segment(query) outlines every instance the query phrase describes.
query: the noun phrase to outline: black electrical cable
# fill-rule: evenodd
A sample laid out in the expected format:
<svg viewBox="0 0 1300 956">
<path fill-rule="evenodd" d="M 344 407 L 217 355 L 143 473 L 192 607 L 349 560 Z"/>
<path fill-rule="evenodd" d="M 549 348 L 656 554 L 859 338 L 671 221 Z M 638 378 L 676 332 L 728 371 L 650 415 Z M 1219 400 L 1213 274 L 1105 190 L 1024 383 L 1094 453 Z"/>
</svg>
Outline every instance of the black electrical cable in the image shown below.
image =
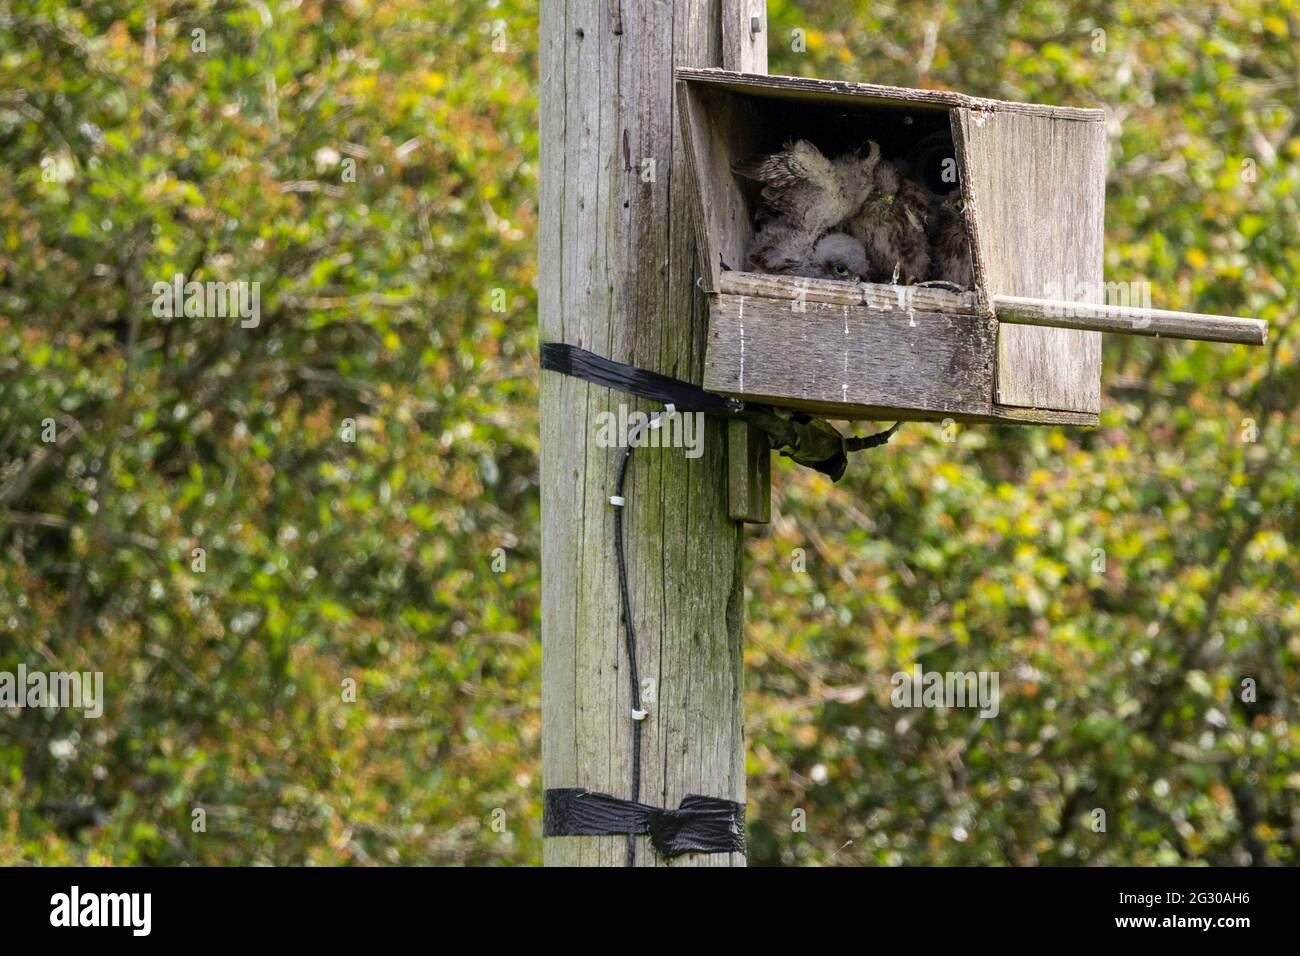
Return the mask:
<svg viewBox="0 0 1300 956">
<path fill-rule="evenodd" d="M 887 429 L 868 436 L 851 436 L 845 439 L 844 444 L 846 452 L 852 452 L 859 451 L 885 444 L 901 426 L 902 422 L 900 421 L 895 423 Z"/>
<path fill-rule="evenodd" d="M 634 712 L 639 712 L 641 707 L 637 652 L 627 580 L 622 517 L 623 507 L 621 503 L 615 509 L 615 544 L 622 608 L 626 649 L 629 661 L 632 707 Z M 641 721 L 633 714 L 632 765 L 632 802 L 639 802 L 641 774 Z M 615 494 L 622 503 L 626 473 L 633 451 L 633 443 L 629 440 L 619 467 Z M 634 866 L 635 854 L 635 833 L 628 833 L 626 863 L 629 867 Z"/>
</svg>

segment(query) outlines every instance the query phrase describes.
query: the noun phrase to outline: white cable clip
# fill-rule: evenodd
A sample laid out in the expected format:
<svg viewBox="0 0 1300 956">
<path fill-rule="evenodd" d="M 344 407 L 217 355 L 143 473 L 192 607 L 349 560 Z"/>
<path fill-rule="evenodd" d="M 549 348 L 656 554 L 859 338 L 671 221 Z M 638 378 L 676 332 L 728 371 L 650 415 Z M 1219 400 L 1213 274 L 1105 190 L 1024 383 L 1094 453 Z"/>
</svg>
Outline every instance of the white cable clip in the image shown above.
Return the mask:
<svg viewBox="0 0 1300 956">
<path fill-rule="evenodd" d="M 621 496 L 613 495 L 609 497 L 609 502 L 612 506 L 619 507 L 623 507 L 625 504 L 625 498 Z"/>
<path fill-rule="evenodd" d="M 640 721 L 645 719 L 649 711 L 633 709 L 632 712 L 632 716 L 635 721 Z"/>
<path fill-rule="evenodd" d="M 661 427 L 663 418 L 670 416 L 675 412 L 675 406 L 671 403 L 667 403 L 662 411 L 656 414 L 650 421 L 649 426 L 652 429 L 657 429 Z"/>
</svg>

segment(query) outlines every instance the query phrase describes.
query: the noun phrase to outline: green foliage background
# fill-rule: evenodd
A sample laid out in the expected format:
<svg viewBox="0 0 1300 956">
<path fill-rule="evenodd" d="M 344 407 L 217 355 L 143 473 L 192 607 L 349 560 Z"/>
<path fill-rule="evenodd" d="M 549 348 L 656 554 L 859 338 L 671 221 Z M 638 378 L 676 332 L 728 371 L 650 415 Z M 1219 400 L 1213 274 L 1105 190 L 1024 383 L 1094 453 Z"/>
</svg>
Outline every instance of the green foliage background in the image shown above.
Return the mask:
<svg viewBox="0 0 1300 956">
<path fill-rule="evenodd" d="M 540 858 L 536 352 L 536 9 L 522 2 L 60 2 L 2 0 L 0 29 L 0 668 L 104 670 L 109 708 L 101 721 L 39 711 L 0 712 L 0 863 L 536 863 Z M 1300 125 L 1300 11 L 1293 1 L 1220 4 L 770 1 L 772 71 L 933 87 L 1111 110 L 1107 278 L 1151 281 L 1158 306 L 1265 317 L 1274 327 L 1267 349 L 1112 338 L 1106 343 L 1103 424 L 1096 430 L 966 427 L 948 444 L 935 427 L 912 425 L 834 486 L 809 473 L 777 468 L 773 525 L 750 538 L 747 656 L 751 860 L 758 864 L 1297 863 L 1300 676 L 1300 433 L 1295 336 Z M 891 708 L 889 676 L 918 662 L 932 670 L 999 670 L 1003 697 L 999 717 Z M 262 282 L 262 324 L 151 315 L 151 285 L 174 276 Z M 44 419 L 56 419 L 58 444 L 40 441 Z M 1258 682 L 1257 702 L 1238 699 L 1245 677 Z M 207 810 L 207 832 L 191 831 L 193 807 Z M 356 420 L 356 444 L 339 439 L 342 419 Z M 207 572 L 191 571 L 192 548 L 206 549 Z M 1092 832 L 1091 810 L 1106 809 L 1107 832 Z M 791 832 L 793 810 L 807 812 L 807 833 Z M 358 682 L 357 703 L 342 701 L 344 679 Z"/>
</svg>

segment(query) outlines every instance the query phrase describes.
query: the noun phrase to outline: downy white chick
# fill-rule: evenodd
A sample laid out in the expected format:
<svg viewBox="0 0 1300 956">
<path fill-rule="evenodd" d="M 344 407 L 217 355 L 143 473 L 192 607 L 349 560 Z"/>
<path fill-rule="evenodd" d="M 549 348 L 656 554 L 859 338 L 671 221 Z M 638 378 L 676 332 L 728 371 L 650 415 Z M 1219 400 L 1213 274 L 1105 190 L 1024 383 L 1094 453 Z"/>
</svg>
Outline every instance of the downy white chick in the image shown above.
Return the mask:
<svg viewBox="0 0 1300 956">
<path fill-rule="evenodd" d="M 806 232 L 781 218 L 769 219 L 760 226 L 751 244 L 749 254 L 749 268 L 765 273 L 847 281 L 866 281 L 871 271 L 862 243 L 844 233 L 832 232 L 817 238 L 809 245 Z"/>
<path fill-rule="evenodd" d="M 909 283 L 926 279 L 930 269 L 930 252 L 926 226 L 929 203 L 925 190 L 909 179 L 896 163 L 886 160 L 875 165 L 872 192 L 843 228 L 864 244 L 868 258 L 875 267 L 871 281 Z"/>
</svg>

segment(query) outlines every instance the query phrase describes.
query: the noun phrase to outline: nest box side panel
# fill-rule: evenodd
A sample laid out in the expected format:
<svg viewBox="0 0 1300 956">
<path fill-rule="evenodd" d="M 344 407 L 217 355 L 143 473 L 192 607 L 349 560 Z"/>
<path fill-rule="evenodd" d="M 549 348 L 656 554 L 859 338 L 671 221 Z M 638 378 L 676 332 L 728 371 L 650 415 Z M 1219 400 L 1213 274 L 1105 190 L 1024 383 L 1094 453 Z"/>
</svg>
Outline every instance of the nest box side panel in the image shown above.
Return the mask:
<svg viewBox="0 0 1300 956">
<path fill-rule="evenodd" d="M 710 391 L 776 404 L 838 419 L 973 420 L 989 416 L 995 341 L 992 321 L 978 316 L 733 295 L 711 295 L 710 322 L 703 387 Z"/>
<path fill-rule="evenodd" d="M 691 205 L 694 217 L 701 272 L 706 291 L 717 291 L 724 261 L 728 269 L 744 269 L 745 256 L 752 233 L 751 217 L 742 187 L 731 171 L 731 163 L 754 154 L 759 140 L 758 123 L 746 98 L 700 84 L 679 80 L 675 86 L 692 195 Z"/>
<path fill-rule="evenodd" d="M 1080 111 L 1081 118 L 961 108 L 953 111 L 953 129 L 974 245 L 976 281 L 983 303 L 991 312 L 994 294 L 1095 302 L 1102 290 L 1106 132 L 1100 111 Z M 1003 324 L 999 325 L 995 400 L 998 405 L 1058 410 L 1096 415 L 1100 410 L 1101 334 L 1097 332 Z"/>
</svg>

